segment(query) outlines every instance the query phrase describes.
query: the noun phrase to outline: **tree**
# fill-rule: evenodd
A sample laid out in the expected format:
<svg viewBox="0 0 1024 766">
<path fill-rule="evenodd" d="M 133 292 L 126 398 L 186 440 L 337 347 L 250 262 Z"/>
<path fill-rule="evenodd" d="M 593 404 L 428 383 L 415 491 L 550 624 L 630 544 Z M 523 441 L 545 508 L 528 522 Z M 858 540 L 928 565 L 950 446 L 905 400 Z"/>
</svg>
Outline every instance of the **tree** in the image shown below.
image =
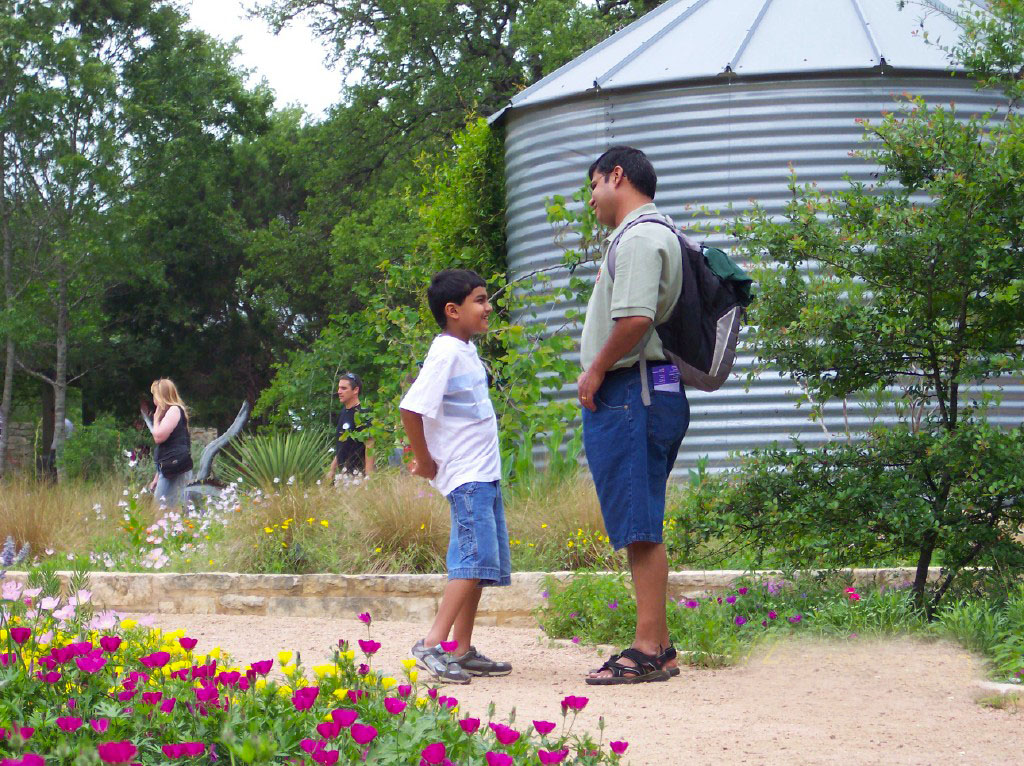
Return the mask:
<svg viewBox="0 0 1024 766">
<path fill-rule="evenodd" d="M 760 209 L 737 221 L 732 232 L 759 266 L 760 294 L 752 315 L 756 350 L 762 360 L 801 382 L 813 402 L 856 396 L 891 397 L 904 415 L 896 427 L 874 431 L 864 443 L 832 444 L 819 449 L 770 449 L 754 455 L 742 474 L 725 509 L 744 532 L 761 545 L 779 545 L 810 565 L 816 556 L 838 565 L 885 552 L 916 556 L 915 595 L 931 612 L 963 569 L 987 562 L 999 573 L 1024 561 L 1024 548 L 1017 537 L 1024 524 L 1024 477 L 1011 467 L 1024 459 L 1024 431 L 1002 432 L 986 423 L 984 381 L 1024 373 L 1024 336 L 1020 268 L 1024 247 L 1024 122 L 1016 108 L 1024 59 L 1024 2 L 1004 0 L 991 4 L 991 13 L 961 16 L 966 35 L 954 52 L 985 85 L 1006 84 L 1010 98 L 1006 109 L 995 115 L 965 115 L 909 97 L 901 110 L 866 126 L 865 158 L 883 168 L 876 186 L 856 184 L 830 197 L 791 178 L 792 198 L 779 222 Z M 928 567 L 939 556 L 944 577 L 926 599 Z"/>
</svg>

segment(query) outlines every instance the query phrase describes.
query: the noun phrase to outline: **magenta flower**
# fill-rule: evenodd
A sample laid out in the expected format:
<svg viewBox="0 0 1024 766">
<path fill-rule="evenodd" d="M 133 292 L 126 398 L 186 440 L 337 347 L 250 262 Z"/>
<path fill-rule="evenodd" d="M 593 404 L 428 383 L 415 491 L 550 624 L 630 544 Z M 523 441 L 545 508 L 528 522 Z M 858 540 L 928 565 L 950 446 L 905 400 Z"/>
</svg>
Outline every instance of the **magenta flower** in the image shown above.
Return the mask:
<svg viewBox="0 0 1024 766">
<path fill-rule="evenodd" d="M 0 667 L 6 667 L 11 664 L 17 661 L 17 655 L 13 653 L 0 653 Z"/>
<path fill-rule="evenodd" d="M 273 660 L 266 660 L 264 661 L 259 661 L 251 663 L 251 669 L 261 676 L 266 676 L 271 670 L 273 666 Z"/>
<path fill-rule="evenodd" d="M 10 637 L 18 646 L 26 642 L 31 635 L 32 632 L 30 628 L 24 627 L 14 627 L 10 629 Z"/>
<path fill-rule="evenodd" d="M 505 725 L 491 722 L 489 725 L 494 733 L 497 740 L 503 745 L 508 745 L 513 743 L 519 739 L 520 733 Z"/>
<path fill-rule="evenodd" d="M 32 753 L 24 753 L 20 759 L 5 759 L 1 762 L 2 766 L 45 766 L 45 759 L 40 755 Z"/>
<path fill-rule="evenodd" d="M 446 756 L 446 750 L 445 745 L 441 742 L 437 742 L 429 745 L 421 751 L 422 759 L 429 764 L 441 764 Z"/>
<path fill-rule="evenodd" d="M 313 761 L 324 766 L 332 766 L 338 762 L 340 754 L 338 750 L 328 750 L 324 749 L 310 755 Z"/>
<path fill-rule="evenodd" d="M 850 601 L 859 601 L 861 598 L 860 594 L 859 594 L 855 592 L 852 592 L 847 594 Z"/>
<path fill-rule="evenodd" d="M 30 739 L 34 733 L 35 729 L 31 727 L 13 727 L 12 732 L 4 728 L 0 728 L 0 740 L 5 740 L 17 734 L 21 736 L 24 740 Z"/>
<path fill-rule="evenodd" d="M 465 718 L 460 720 L 459 721 L 459 725 L 466 734 L 471 735 L 479 729 L 480 725 L 480 719 L 476 718 Z"/>
<path fill-rule="evenodd" d="M 397 686 L 397 692 L 400 697 L 405 698 L 409 697 L 412 692 L 412 686 L 407 684 Z"/>
<path fill-rule="evenodd" d="M 371 619 L 371 615 L 367 612 L 362 613 L 358 614 L 358 620 L 366 625 L 370 625 L 372 620 Z"/>
<path fill-rule="evenodd" d="M 312 754 L 322 750 L 326 747 L 326 743 L 321 740 L 316 740 L 311 738 L 307 738 L 300 741 L 300 748 L 306 752 Z"/>
<path fill-rule="evenodd" d="M 699 605 L 698 601 L 692 599 L 685 602 L 685 607 L 691 609 L 696 609 Z"/>
<path fill-rule="evenodd" d="M 488 766 L 513 766 L 513 758 L 507 754 L 488 751 L 485 756 Z"/>
<path fill-rule="evenodd" d="M 458 647 L 458 641 L 453 640 L 451 641 L 441 641 L 440 644 L 441 647 L 444 652 L 449 653 L 456 651 Z"/>
<path fill-rule="evenodd" d="M 135 757 L 138 751 L 135 745 L 128 740 L 111 742 L 101 743 L 96 746 L 101 761 L 108 764 L 128 764 Z"/>
<path fill-rule="evenodd" d="M 176 698 L 171 697 L 165 699 L 160 703 L 159 710 L 163 713 L 171 713 L 175 706 L 176 702 Z"/>
<path fill-rule="evenodd" d="M 731 595 L 726 598 L 726 602 L 729 604 L 734 604 L 737 600 L 736 596 L 731 596 Z"/>
<path fill-rule="evenodd" d="M 94 731 L 101 734 L 106 732 L 109 727 L 109 719 L 90 719 L 89 724 Z"/>
<path fill-rule="evenodd" d="M 75 709 L 77 702 L 75 698 L 69 698 L 67 701 L 67 705 L 70 711 L 71 710 Z"/>
<path fill-rule="evenodd" d="M 580 642 L 580 637 L 578 636 L 572 636 L 571 641 L 571 642 L 575 644 L 579 644 Z"/>
<path fill-rule="evenodd" d="M 197 644 L 197 639 L 188 637 L 182 637 L 178 639 L 179 646 L 187 652 L 191 652 Z"/>
<path fill-rule="evenodd" d="M 744 587 L 740 587 L 737 591 L 739 595 L 746 595 L 748 592 L 748 588 Z"/>
<path fill-rule="evenodd" d="M 619 605 L 617 599 L 615 599 L 607 604 L 607 607 L 611 610 L 615 610 L 617 609 Z"/>
<path fill-rule="evenodd" d="M 748 619 L 742 616 L 738 615 L 734 618 L 734 622 L 737 626 L 741 626 L 747 623 Z"/>
<path fill-rule="evenodd" d="M 141 695 L 144 703 L 152 705 L 155 705 L 161 701 L 163 695 L 162 692 L 145 692 Z"/>
<path fill-rule="evenodd" d="M 83 724 L 83 720 L 78 717 L 73 717 L 67 716 L 65 717 L 59 717 L 55 720 L 58 727 L 65 732 L 73 732 L 80 728 Z"/>
<path fill-rule="evenodd" d="M 342 727 L 340 723 L 336 722 L 326 722 L 326 721 L 317 725 L 316 730 L 318 734 L 326 740 L 334 739 L 340 734 Z"/>
<path fill-rule="evenodd" d="M 771 620 L 775 620 L 778 616 L 778 615 L 774 610 L 770 610 L 768 614 L 768 619 Z"/>
<path fill-rule="evenodd" d="M 436 700 L 438 693 L 436 688 L 429 688 L 427 692 L 429 699 Z"/>
<path fill-rule="evenodd" d="M 382 645 L 378 642 L 370 640 L 359 639 L 358 644 L 360 648 L 368 657 L 371 656 L 379 650 Z"/>
<path fill-rule="evenodd" d="M 356 743 L 362 745 L 367 744 L 377 737 L 378 731 L 374 726 L 355 723 L 351 727 L 350 732 L 353 739 Z"/>
<path fill-rule="evenodd" d="M 82 672 L 89 674 L 94 674 L 103 668 L 107 663 L 107 659 L 103 657 L 86 656 L 76 658 L 75 663 Z"/>
<path fill-rule="evenodd" d="M 357 711 L 351 709 L 339 708 L 331 712 L 331 717 L 334 722 L 339 724 L 342 728 L 346 728 L 352 725 L 357 720 L 358 716 Z"/>
<path fill-rule="evenodd" d="M 370 674 L 370 666 L 362 662 L 357 669 L 357 674 L 363 676 Z"/>
<path fill-rule="evenodd" d="M 160 668 L 166 665 L 170 659 L 170 653 L 163 651 L 159 651 L 140 658 L 140 662 L 145 666 L 151 668 Z"/>
<path fill-rule="evenodd" d="M 538 749 L 538 756 L 542 764 L 558 764 L 566 758 L 569 752 L 569 748 L 565 748 L 555 751 L 547 751 L 543 749 Z"/>
<path fill-rule="evenodd" d="M 790 623 L 795 624 L 799 623 L 802 619 L 802 615 L 798 614 L 787 618 Z"/>
<path fill-rule="evenodd" d="M 407 705 L 405 701 L 395 697 L 386 697 L 384 701 L 384 705 L 387 712 L 393 715 L 397 715 L 402 713 L 406 709 Z"/>
<path fill-rule="evenodd" d="M 533 723 L 535 729 L 540 735 L 544 736 L 550 733 L 556 726 L 555 722 L 541 721 L 534 720 Z"/>
<path fill-rule="evenodd" d="M 367 693 L 361 689 L 351 689 L 347 691 L 347 695 L 351 702 L 354 704 L 358 703 L 359 699 L 363 697 Z"/>
<path fill-rule="evenodd" d="M 40 675 L 41 680 L 47 683 L 54 684 L 58 682 L 62 676 L 60 672 L 55 671 L 51 671 Z"/>
<path fill-rule="evenodd" d="M 197 702 L 204 703 L 211 702 L 216 705 L 219 695 L 215 686 L 205 686 L 203 687 L 193 689 Z"/>
<path fill-rule="evenodd" d="M 314 703 L 319 693 L 319 687 L 302 687 L 295 692 L 292 697 L 292 701 L 294 706 L 297 711 L 303 711 L 309 709 Z"/>
<path fill-rule="evenodd" d="M 620 755 L 624 754 L 628 746 L 628 742 L 624 741 L 610 741 L 609 746 L 614 754 Z"/>
<path fill-rule="evenodd" d="M 582 711 L 586 706 L 589 700 L 587 697 L 580 697 L 572 695 L 567 695 L 561 702 L 561 707 L 564 715 L 567 711 L 571 710 L 576 713 Z"/>
</svg>

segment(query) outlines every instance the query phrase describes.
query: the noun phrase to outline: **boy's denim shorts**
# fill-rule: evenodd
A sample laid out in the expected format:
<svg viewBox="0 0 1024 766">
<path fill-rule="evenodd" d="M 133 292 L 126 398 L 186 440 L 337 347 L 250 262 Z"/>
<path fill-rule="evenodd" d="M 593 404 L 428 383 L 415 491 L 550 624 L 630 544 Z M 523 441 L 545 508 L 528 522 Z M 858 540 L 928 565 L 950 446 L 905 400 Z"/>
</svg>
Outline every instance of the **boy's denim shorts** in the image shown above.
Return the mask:
<svg viewBox="0 0 1024 766">
<path fill-rule="evenodd" d="M 588 464 L 594 480 L 609 540 L 616 551 L 634 542 L 662 543 L 667 482 L 689 423 L 689 405 L 682 385 L 679 392 L 655 391 L 651 382 L 651 406 L 644 407 L 641 397 L 640 368 L 634 367 L 608 372 L 595 397 L 596 411 L 583 408 L 583 442 Z"/>
<path fill-rule="evenodd" d="M 504 512 L 500 481 L 487 482 L 470 482 L 460 485 L 447 496 L 451 509 L 451 532 L 447 558 L 448 579 L 479 579 L 481 586 L 510 585 L 511 579 L 510 548 Z"/>
</svg>

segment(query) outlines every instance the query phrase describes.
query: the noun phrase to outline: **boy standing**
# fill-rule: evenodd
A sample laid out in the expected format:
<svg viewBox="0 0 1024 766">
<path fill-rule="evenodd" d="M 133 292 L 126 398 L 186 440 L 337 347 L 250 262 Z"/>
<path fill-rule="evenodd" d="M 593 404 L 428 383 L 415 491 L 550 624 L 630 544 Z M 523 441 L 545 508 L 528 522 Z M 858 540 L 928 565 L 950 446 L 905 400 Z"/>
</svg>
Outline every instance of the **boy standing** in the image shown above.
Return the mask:
<svg viewBox="0 0 1024 766">
<path fill-rule="evenodd" d="M 428 480 L 450 502 L 451 530 L 447 557 L 448 581 L 435 619 L 427 635 L 413 646 L 412 654 L 436 679 L 456 683 L 469 683 L 471 676 L 508 675 L 512 665 L 491 660 L 472 647 L 471 638 L 482 586 L 510 585 L 510 552 L 500 484 L 501 469 L 495 412 L 489 398 L 487 375 L 470 337 L 486 332 L 491 309 L 483 279 L 472 271 L 456 269 L 436 273 L 428 289 L 428 306 L 443 332 L 433 342 L 417 378 L 400 403 L 401 418 L 415 457 L 409 471 Z M 444 650 L 450 632 L 456 644 L 453 653 Z"/>
</svg>

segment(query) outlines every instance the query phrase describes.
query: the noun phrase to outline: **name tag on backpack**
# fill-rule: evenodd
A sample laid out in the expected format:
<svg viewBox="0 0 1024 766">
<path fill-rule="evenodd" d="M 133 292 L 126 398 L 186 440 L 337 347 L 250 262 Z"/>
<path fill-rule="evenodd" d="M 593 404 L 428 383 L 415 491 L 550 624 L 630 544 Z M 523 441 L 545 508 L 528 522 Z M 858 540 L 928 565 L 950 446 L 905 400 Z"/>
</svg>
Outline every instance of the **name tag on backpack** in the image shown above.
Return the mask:
<svg viewBox="0 0 1024 766">
<path fill-rule="evenodd" d="M 678 368 L 672 364 L 664 364 L 660 365 L 651 366 L 653 382 L 653 388 L 655 391 L 676 392 L 680 392 L 680 374 Z"/>
</svg>

